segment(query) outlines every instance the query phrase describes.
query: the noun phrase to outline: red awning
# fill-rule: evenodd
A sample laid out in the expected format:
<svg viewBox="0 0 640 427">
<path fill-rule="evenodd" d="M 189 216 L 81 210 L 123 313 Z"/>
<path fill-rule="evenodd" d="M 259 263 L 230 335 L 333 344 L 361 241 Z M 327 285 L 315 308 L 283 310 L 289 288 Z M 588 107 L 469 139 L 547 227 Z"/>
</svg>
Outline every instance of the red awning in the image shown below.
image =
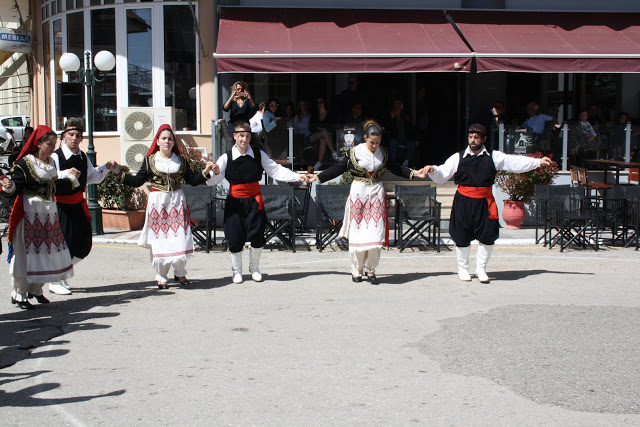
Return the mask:
<svg viewBox="0 0 640 427">
<path fill-rule="evenodd" d="M 472 54 L 441 11 L 321 9 L 241 8 L 228 7 L 221 10 L 217 48 L 215 55 L 218 72 L 294 73 L 321 72 L 339 73 L 356 72 L 415 72 L 438 71 L 470 71 Z"/>
<path fill-rule="evenodd" d="M 449 13 L 475 52 L 478 71 L 580 72 L 640 72 L 640 13 L 590 13 L 459 11 Z"/>
</svg>

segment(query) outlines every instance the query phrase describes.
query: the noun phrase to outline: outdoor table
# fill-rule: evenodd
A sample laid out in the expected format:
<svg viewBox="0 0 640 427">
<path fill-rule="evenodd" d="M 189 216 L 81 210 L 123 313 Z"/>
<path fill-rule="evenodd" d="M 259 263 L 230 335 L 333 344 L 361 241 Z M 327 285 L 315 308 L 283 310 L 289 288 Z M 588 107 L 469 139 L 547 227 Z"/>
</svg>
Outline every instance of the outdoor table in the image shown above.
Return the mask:
<svg viewBox="0 0 640 427">
<path fill-rule="evenodd" d="M 594 159 L 592 160 L 588 160 L 589 163 L 591 163 L 605 167 L 604 168 L 604 183 L 608 182 L 607 181 L 607 170 L 615 171 L 615 184 L 619 184 L 620 171 L 624 169 L 631 168 L 636 168 L 640 167 L 640 163 L 636 162 L 630 162 L 614 160 L 604 160 Z"/>
</svg>

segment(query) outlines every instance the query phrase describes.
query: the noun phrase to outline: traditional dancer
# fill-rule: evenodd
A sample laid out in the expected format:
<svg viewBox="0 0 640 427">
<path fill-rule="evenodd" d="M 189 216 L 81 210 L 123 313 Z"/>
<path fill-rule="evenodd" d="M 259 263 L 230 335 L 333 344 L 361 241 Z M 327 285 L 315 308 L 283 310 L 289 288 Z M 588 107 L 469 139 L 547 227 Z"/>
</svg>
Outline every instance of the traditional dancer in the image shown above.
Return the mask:
<svg viewBox="0 0 640 427">
<path fill-rule="evenodd" d="M 459 278 L 464 281 L 471 281 L 469 270 L 470 242 L 475 239 L 479 242 L 477 256 L 476 273 L 480 283 L 489 283 L 486 267 L 495 242 L 499 236 L 499 217 L 492 189 L 497 171 L 502 170 L 518 173 L 526 172 L 541 166 L 550 165 L 552 161 L 547 157 L 539 159 L 516 155 L 508 155 L 499 151 L 488 151 L 484 145 L 487 138 L 485 127 L 480 124 L 471 124 L 468 130 L 468 148 L 449 157 L 443 165 L 438 166 L 428 165 L 421 170 L 427 172 L 434 182 L 443 183 L 453 177 L 458 189 L 454 197 L 449 226 L 449 233 L 455 243 Z"/>
<path fill-rule="evenodd" d="M 375 271 L 379 263 L 382 246 L 388 246 L 388 218 L 386 196 L 382 180 L 387 169 L 396 175 L 411 179 L 415 176 L 426 178 L 426 172 L 417 171 L 390 161 L 386 149 L 380 146 L 382 130 L 376 122 L 371 120 L 364 124 L 364 144 L 360 144 L 350 150 L 349 154 L 339 163 L 334 165 L 318 175 L 309 177 L 311 182 L 315 180 L 321 183 L 332 179 L 349 170 L 354 178 L 346 204 L 344 219 L 338 236 L 349 239 L 349 250 L 351 258 L 351 270 L 353 282 L 361 282 L 365 274 L 371 284 L 379 284 Z"/>
<path fill-rule="evenodd" d="M 79 186 L 68 192 L 58 191 L 55 197 L 60 225 L 72 258 L 74 265 L 86 257 L 91 250 L 92 242 L 91 218 L 84 192 L 87 184 L 98 184 L 103 181 L 108 173 L 112 163 L 95 168 L 84 152 L 80 150 L 79 146 L 83 139 L 83 120 L 78 118 L 70 118 L 65 124 L 65 128 L 61 135 L 61 145 L 51 156 L 55 163 L 58 171 L 64 171 L 73 167 L 80 171 Z M 49 283 L 49 292 L 61 295 L 68 295 L 72 293 L 69 285 L 66 280 L 54 283 Z"/>
<path fill-rule="evenodd" d="M 58 191 L 67 193 L 79 185 L 78 178 L 81 174 L 75 167 L 58 174 L 55 164 L 51 156 L 55 149 L 57 134 L 47 126 L 38 126 L 29 138 L 11 170 L 12 179 L 6 177 L 2 179 L 3 192 L 10 194 L 17 193 L 10 217 L 8 236 L 10 245 L 9 252 L 10 273 L 12 277 L 13 290 L 10 301 L 22 309 L 34 309 L 27 299 L 35 297 L 39 303 L 49 303 L 48 299 L 44 297 L 42 289 L 45 282 L 56 282 L 73 276 L 73 266 L 70 254 L 60 227 L 54 194 Z"/>
<path fill-rule="evenodd" d="M 151 249 L 152 265 L 156 272 L 156 280 L 159 289 L 168 289 L 168 273 L 172 266 L 174 271 L 174 279 L 184 285 L 190 284 L 185 267 L 188 259 L 194 252 L 194 246 L 190 223 L 189 209 L 181 185 L 183 181 L 194 186 L 205 184 L 214 162 L 208 162 L 202 173 L 196 173 L 192 171 L 186 159 L 180 156 L 174 133 L 169 125 L 163 124 L 159 129 L 145 158 L 144 164 L 135 176 L 121 171 L 117 163 L 112 171 L 120 176 L 121 182 L 128 186 L 139 187 L 147 181 L 151 181 L 151 191 L 148 199 L 145 223 L 138 244 Z"/>
<path fill-rule="evenodd" d="M 232 283 L 242 283 L 242 250 L 246 241 L 251 242 L 249 270 L 254 281 L 261 282 L 263 278 L 259 270 L 259 261 L 265 241 L 265 228 L 267 220 L 259 184 L 264 170 L 269 176 L 278 181 L 293 182 L 301 181 L 306 182 L 307 178 L 279 165 L 269 158 L 267 154 L 256 146 L 250 145 L 251 135 L 251 129 L 249 123 L 241 121 L 236 123 L 233 134 L 235 145 L 226 153 L 221 155 L 213 167 L 214 176 L 208 181 L 209 186 L 220 183 L 225 177 L 230 184 L 229 194 L 226 200 L 223 227 L 231 255 L 232 267 Z"/>
</svg>

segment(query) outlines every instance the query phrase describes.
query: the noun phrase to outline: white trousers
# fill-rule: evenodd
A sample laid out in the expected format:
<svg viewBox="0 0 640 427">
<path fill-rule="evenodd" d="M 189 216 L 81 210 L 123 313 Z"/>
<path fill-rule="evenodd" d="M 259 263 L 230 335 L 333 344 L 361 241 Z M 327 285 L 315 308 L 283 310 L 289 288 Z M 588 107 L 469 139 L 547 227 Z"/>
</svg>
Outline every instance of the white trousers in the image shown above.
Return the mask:
<svg viewBox="0 0 640 427">
<path fill-rule="evenodd" d="M 167 283 L 169 271 L 171 267 L 173 267 L 175 276 L 180 277 L 185 277 L 187 274 L 186 268 L 185 270 L 187 260 L 183 258 L 184 259 L 176 259 L 172 261 L 168 262 L 154 262 L 153 266 L 156 272 L 156 282 Z"/>
<path fill-rule="evenodd" d="M 27 294 L 30 293 L 34 295 L 43 295 L 43 287 L 44 283 L 31 283 L 25 278 L 19 278 L 12 277 L 13 291 L 11 295 L 12 298 L 19 302 L 23 302 L 27 301 Z"/>
<path fill-rule="evenodd" d="M 375 269 L 379 264 L 382 248 L 378 247 L 379 248 L 374 248 L 363 251 L 358 251 L 350 252 L 351 262 L 351 271 L 353 276 L 361 276 L 367 273 L 375 273 Z"/>
</svg>

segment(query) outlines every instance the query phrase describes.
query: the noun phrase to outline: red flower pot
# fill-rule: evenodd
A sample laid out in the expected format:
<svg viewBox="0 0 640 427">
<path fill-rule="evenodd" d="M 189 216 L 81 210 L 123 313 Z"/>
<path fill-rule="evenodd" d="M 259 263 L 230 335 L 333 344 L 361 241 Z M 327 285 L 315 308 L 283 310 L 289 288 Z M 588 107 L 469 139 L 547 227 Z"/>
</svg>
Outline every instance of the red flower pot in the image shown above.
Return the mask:
<svg viewBox="0 0 640 427">
<path fill-rule="evenodd" d="M 506 226 L 507 229 L 520 229 L 521 225 L 524 220 L 526 216 L 524 206 L 524 202 L 522 201 L 504 200 L 504 208 L 502 214 L 503 219 L 507 225 Z"/>
</svg>

